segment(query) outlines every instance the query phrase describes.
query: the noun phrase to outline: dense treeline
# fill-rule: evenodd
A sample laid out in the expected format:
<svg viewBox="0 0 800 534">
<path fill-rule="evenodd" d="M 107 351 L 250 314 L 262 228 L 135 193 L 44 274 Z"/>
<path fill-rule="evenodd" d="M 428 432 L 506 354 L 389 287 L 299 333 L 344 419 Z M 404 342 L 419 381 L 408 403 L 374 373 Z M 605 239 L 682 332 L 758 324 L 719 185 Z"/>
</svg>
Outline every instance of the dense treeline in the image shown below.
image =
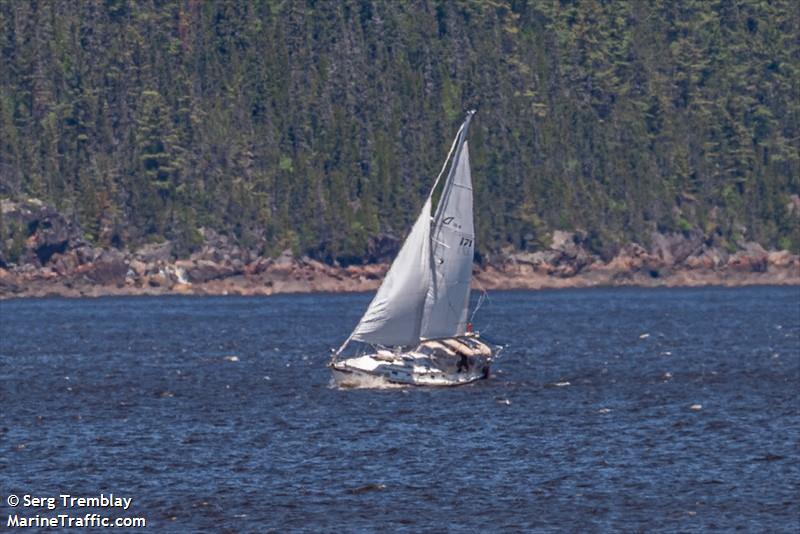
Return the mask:
<svg viewBox="0 0 800 534">
<path fill-rule="evenodd" d="M 723 245 L 750 238 L 770 246 L 800 250 L 800 209 L 792 209 L 792 195 L 800 194 L 800 11 L 792 0 L 593 0 L 335 1 L 318 0 L 230 2 L 134 0 L 0 0 L 0 197 L 45 199 L 77 219 L 93 243 L 131 246 L 171 238 L 187 253 L 200 243 L 199 227 L 211 227 L 269 255 L 287 247 L 328 260 L 354 261 L 363 255 L 371 234 L 404 233 L 438 169 L 465 109 L 479 108 L 471 133 L 479 248 L 483 253 L 509 245 L 528 249 L 543 246 L 551 229 L 586 229 L 593 247 L 605 254 L 629 239 L 646 243 L 652 231 L 700 231 Z M 15 231 L 5 224 L 3 238 Z"/>
</svg>

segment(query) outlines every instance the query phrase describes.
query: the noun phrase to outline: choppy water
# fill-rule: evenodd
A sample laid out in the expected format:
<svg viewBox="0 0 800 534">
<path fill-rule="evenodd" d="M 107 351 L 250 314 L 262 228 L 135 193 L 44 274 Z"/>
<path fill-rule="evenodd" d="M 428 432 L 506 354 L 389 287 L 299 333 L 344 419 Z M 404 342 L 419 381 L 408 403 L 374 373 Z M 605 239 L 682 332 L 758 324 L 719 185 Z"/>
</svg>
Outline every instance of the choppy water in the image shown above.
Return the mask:
<svg viewBox="0 0 800 534">
<path fill-rule="evenodd" d="M 743 529 L 762 532 L 797 532 L 800 506 L 800 287 L 737 289 L 621 289 L 494 293 L 475 322 L 490 338 L 509 344 L 491 380 L 453 389 L 338 390 L 330 387 L 326 353 L 347 335 L 370 299 L 369 295 L 278 296 L 266 298 L 144 298 L 8 301 L 0 303 L 0 515 L 4 529 L 8 513 L 52 515 L 56 512 L 8 507 L 6 494 L 93 495 L 112 492 L 135 499 L 127 515 L 146 516 L 151 531 L 308 532 L 572 531 L 687 531 Z"/>
</svg>

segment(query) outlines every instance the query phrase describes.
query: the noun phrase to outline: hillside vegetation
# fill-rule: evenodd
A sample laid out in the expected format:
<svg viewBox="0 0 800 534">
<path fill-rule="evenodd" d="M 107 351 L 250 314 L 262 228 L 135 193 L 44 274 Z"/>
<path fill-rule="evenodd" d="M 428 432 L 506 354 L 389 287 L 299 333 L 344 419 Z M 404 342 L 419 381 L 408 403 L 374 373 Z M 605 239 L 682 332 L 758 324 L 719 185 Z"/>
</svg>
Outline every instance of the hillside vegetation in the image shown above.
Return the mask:
<svg viewBox="0 0 800 534">
<path fill-rule="evenodd" d="M 273 1 L 0 1 L 0 198 L 40 198 L 75 220 L 93 244 L 129 248 L 171 239 L 181 255 L 200 247 L 203 227 L 212 229 L 261 254 L 273 255 L 287 248 L 330 262 L 361 262 L 372 235 L 403 235 L 430 187 L 466 109 L 478 108 L 470 140 L 475 185 L 478 249 L 483 256 L 506 247 L 534 250 L 545 246 L 553 229 L 583 230 L 595 252 L 607 256 L 629 241 L 647 244 L 653 232 L 701 232 L 708 240 L 727 247 L 751 239 L 769 247 L 800 251 L 800 11 L 792 0 L 441 1 Z M 0 219 L 0 244 L 6 251 L 25 237 L 26 229 Z"/>
</svg>

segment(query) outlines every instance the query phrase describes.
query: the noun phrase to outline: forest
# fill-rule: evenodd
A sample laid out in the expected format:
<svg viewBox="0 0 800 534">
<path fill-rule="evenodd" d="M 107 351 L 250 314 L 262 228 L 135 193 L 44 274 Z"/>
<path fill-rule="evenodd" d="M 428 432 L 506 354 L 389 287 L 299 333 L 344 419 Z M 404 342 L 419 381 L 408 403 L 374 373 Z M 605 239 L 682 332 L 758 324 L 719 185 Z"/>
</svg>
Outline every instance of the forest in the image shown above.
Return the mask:
<svg viewBox="0 0 800 534">
<path fill-rule="evenodd" d="M 130 248 L 171 239 L 178 254 L 189 254 L 203 243 L 200 228 L 211 228 L 259 254 L 273 256 L 286 249 L 330 263 L 359 263 L 375 235 L 404 236 L 431 186 L 466 110 L 478 109 L 470 131 L 478 258 L 506 249 L 536 250 L 547 246 L 552 230 L 582 230 L 594 251 L 608 257 L 628 241 L 647 244 L 654 232 L 701 232 L 708 241 L 730 249 L 745 241 L 800 252 L 800 11 L 793 0 L 512 0 L 402 1 L 0 0 L 0 199 L 36 198 L 51 204 L 81 227 L 86 240 L 97 246 Z M 19 243 L 26 230 L 0 218 L 0 248 Z"/>
</svg>

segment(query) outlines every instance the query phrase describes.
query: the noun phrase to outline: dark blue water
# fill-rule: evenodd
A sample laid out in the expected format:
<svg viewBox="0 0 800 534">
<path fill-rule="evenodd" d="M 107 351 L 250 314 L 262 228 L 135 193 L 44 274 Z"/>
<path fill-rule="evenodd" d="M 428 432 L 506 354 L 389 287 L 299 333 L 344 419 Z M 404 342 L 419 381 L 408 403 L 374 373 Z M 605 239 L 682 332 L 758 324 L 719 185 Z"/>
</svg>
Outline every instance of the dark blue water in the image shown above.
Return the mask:
<svg viewBox="0 0 800 534">
<path fill-rule="evenodd" d="M 61 510 L 11 509 L 5 501 L 8 494 L 93 496 L 110 492 L 135 499 L 126 515 L 146 517 L 150 531 L 282 532 L 601 531 L 724 531 L 797 532 L 800 515 L 800 288 L 756 288 L 738 289 L 624 289 L 494 293 L 475 321 L 489 337 L 509 344 L 491 380 L 453 389 L 341 390 L 330 388 L 326 353 L 346 337 L 369 301 L 370 295 L 279 296 L 264 298 L 115 298 L 91 300 L 25 300 L 0 302 L 0 518 L 5 529 L 7 514 L 53 516 Z"/>
</svg>

